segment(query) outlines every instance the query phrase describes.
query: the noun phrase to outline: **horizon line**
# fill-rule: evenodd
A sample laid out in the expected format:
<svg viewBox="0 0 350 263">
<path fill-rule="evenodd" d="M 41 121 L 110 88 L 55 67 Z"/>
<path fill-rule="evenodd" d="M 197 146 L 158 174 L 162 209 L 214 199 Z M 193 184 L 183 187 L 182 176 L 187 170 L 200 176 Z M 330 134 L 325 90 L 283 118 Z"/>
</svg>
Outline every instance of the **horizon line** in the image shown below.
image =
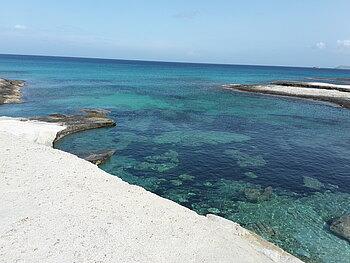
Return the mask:
<svg viewBox="0 0 350 263">
<path fill-rule="evenodd" d="M 293 68 L 326 69 L 336 69 L 335 67 L 331 68 L 332 67 L 327 67 L 307 66 L 299 66 L 277 65 L 255 64 L 244 64 L 226 63 L 204 62 L 196 62 L 180 61 L 176 61 L 154 60 L 135 59 L 117 58 L 113 58 L 95 57 L 73 56 L 57 55 L 53 55 L 31 54 L 18 54 L 14 53 L 4 54 L 1 53 L 0 56 L 23 56 L 44 57 L 63 58 L 88 59 L 105 60 L 126 61 L 143 62 L 166 63 L 191 64 L 207 65 L 238 66 L 245 66 L 268 67 L 280 67 Z"/>
</svg>

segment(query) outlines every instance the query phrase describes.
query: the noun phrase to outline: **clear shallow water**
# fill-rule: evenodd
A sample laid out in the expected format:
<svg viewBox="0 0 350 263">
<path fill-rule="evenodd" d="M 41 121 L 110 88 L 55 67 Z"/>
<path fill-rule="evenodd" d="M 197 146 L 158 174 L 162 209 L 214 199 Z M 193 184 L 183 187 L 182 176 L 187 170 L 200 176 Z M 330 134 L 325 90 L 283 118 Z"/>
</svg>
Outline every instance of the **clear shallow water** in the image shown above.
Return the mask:
<svg viewBox="0 0 350 263">
<path fill-rule="evenodd" d="M 336 78 L 350 78 L 350 72 L 343 70 L 217 65 L 209 65 L 41 57 L 15 56 L 0 56 L 0 77 L 26 80 L 27 86 L 23 88 L 25 103 L 0 106 L 0 115 L 13 116 L 31 116 L 55 113 L 73 113 L 82 108 L 98 107 L 113 110 L 109 116 L 118 122 L 117 127 L 88 131 L 68 136 L 56 144 L 57 148 L 77 154 L 91 150 L 116 149 L 117 153 L 100 168 L 190 208 L 201 214 L 214 213 L 237 222 L 308 262 L 348 262 L 350 255 L 350 244 L 329 231 L 329 223 L 333 218 L 350 212 L 350 111 L 324 104 L 307 101 L 240 93 L 223 90 L 219 85 L 229 83 L 257 83 L 281 80 L 304 80 L 309 77 Z"/>
</svg>

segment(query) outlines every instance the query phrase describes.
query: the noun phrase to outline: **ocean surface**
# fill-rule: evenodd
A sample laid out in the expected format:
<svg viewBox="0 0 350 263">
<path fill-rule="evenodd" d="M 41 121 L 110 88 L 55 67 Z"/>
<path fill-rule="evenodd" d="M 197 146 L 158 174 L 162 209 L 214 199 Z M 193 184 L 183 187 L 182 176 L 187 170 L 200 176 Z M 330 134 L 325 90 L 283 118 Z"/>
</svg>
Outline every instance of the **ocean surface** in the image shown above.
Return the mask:
<svg viewBox="0 0 350 263">
<path fill-rule="evenodd" d="M 0 77 L 12 79 L 26 80 L 26 85 L 23 89 L 25 103 L 0 105 L 0 116 L 45 116 L 52 113 L 74 114 L 84 108 L 103 108 L 111 110 L 109 117 L 117 121 L 117 127 L 87 131 L 68 136 L 56 143 L 55 147 L 75 154 L 104 149 L 117 149 L 113 157 L 100 167 L 130 183 L 139 185 L 159 195 L 172 200 L 201 214 L 216 214 L 237 222 L 307 262 L 350 262 L 350 243 L 329 231 L 329 225 L 334 218 L 350 212 L 350 111 L 329 104 L 297 99 L 242 93 L 223 89 L 222 85 L 229 83 L 252 84 L 283 80 L 297 80 L 304 81 L 308 78 L 350 78 L 350 71 L 329 69 L 173 63 L 73 58 L 0 55 Z"/>
</svg>

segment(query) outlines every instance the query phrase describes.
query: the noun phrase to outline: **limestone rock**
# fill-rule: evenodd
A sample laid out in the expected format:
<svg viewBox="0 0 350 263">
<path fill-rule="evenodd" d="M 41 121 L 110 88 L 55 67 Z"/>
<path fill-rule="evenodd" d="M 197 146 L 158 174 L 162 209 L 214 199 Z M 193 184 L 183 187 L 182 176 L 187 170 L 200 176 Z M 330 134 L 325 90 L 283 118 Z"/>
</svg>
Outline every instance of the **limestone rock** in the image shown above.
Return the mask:
<svg viewBox="0 0 350 263">
<path fill-rule="evenodd" d="M 94 164 L 99 165 L 107 161 L 115 152 L 115 150 L 103 150 L 99 151 L 93 152 L 86 156 L 82 156 L 82 158 Z"/>
<path fill-rule="evenodd" d="M 78 132 L 86 130 L 98 128 L 115 126 L 117 122 L 105 116 L 105 114 L 100 111 L 89 110 L 89 112 L 83 115 L 75 115 L 53 114 L 49 115 L 45 117 L 37 117 L 27 118 L 30 120 L 35 120 L 47 122 L 60 124 L 65 126 L 67 128 L 57 133 L 55 140 L 56 141 L 67 135 Z"/>
</svg>

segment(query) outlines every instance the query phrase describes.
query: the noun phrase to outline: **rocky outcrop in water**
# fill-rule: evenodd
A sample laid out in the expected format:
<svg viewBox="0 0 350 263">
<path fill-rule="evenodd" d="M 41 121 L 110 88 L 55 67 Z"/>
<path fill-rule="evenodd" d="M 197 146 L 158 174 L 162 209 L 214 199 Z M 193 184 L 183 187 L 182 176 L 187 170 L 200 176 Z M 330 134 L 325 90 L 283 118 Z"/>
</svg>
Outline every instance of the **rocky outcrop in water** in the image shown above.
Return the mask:
<svg viewBox="0 0 350 263">
<path fill-rule="evenodd" d="M 0 77 L 0 104 L 11 103 L 15 103 L 22 102 L 21 98 L 22 94 L 20 90 L 20 87 L 24 86 L 24 82 L 23 81 L 15 80 L 1 79 Z"/>
<path fill-rule="evenodd" d="M 342 237 L 346 239 L 350 242 L 350 214 L 346 214 L 338 218 L 333 221 L 330 227 L 330 230 L 337 235 Z"/>
<path fill-rule="evenodd" d="M 316 82 L 288 81 L 278 81 L 267 84 L 242 85 L 238 84 L 233 84 L 223 85 L 224 88 L 236 90 L 246 92 L 263 94 L 276 95 L 300 98 L 309 99 L 320 101 L 330 102 L 335 104 L 344 108 L 350 108 L 350 85 L 344 85 Z"/>
<path fill-rule="evenodd" d="M 87 155 L 83 156 L 79 156 L 82 158 L 94 164 L 99 165 L 107 161 L 116 151 L 114 150 L 102 150 L 98 151 L 91 152 Z"/>
<path fill-rule="evenodd" d="M 115 126 L 117 122 L 105 116 L 105 114 L 110 112 L 102 109 L 88 109 L 86 110 L 81 110 L 84 114 L 78 115 L 51 114 L 45 117 L 36 117 L 28 118 L 28 120 L 34 120 L 46 122 L 51 123 L 56 123 L 67 127 L 63 131 L 58 132 L 54 142 L 70 134 L 86 130 L 98 128 Z"/>
</svg>

